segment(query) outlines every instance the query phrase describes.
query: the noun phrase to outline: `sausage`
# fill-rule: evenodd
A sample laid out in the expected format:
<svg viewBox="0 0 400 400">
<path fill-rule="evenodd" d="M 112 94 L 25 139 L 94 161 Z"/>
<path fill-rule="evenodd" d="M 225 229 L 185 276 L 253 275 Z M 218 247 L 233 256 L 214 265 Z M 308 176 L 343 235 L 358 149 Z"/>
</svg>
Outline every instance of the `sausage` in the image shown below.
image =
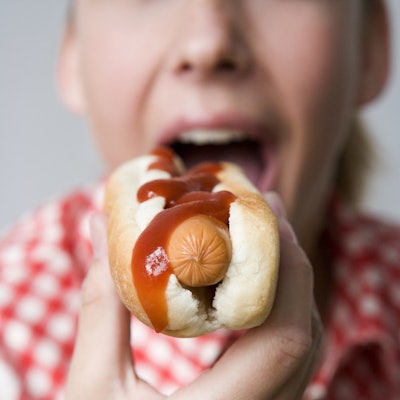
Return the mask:
<svg viewBox="0 0 400 400">
<path fill-rule="evenodd" d="M 167 252 L 172 269 L 179 282 L 191 287 L 202 287 L 215 285 L 223 279 L 230 264 L 232 253 L 232 247 L 228 227 L 220 221 L 215 218 L 204 215 L 196 215 L 185 220 L 175 228 L 168 243 Z"/>
</svg>

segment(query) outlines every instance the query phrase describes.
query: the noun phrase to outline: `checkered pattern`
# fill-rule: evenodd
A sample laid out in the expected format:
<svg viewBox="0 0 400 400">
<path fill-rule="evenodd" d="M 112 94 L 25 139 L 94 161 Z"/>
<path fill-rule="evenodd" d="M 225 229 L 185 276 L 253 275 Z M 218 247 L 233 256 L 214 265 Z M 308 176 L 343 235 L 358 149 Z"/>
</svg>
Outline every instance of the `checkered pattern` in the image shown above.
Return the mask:
<svg viewBox="0 0 400 400">
<path fill-rule="evenodd" d="M 91 259 L 91 248 L 88 236 L 88 218 L 91 212 L 100 208 L 102 201 L 102 186 L 87 190 L 81 190 L 61 200 L 52 202 L 22 219 L 0 242 L 0 399 L 61 399 L 69 360 L 72 353 L 79 307 L 80 286 Z M 314 380 L 306 392 L 306 399 L 395 399 L 400 392 L 399 316 L 400 306 L 400 230 L 357 215 L 339 205 L 333 213 L 334 226 L 328 239 L 335 259 L 335 299 L 329 321 L 325 356 Z M 167 394 L 194 379 L 199 373 L 212 364 L 221 353 L 235 338 L 234 334 L 224 331 L 193 339 L 176 339 L 157 334 L 133 318 L 132 323 L 132 340 L 136 366 L 138 374 Z"/>
<path fill-rule="evenodd" d="M 379 223 L 374 219 L 356 214 L 342 205 L 336 204 L 333 208 L 333 222 L 327 234 L 327 240 L 334 258 L 334 292 L 330 318 L 326 327 L 327 334 L 324 361 L 307 393 L 306 399 L 348 399 L 391 400 L 400 399 L 400 228 L 391 225 Z"/>
</svg>

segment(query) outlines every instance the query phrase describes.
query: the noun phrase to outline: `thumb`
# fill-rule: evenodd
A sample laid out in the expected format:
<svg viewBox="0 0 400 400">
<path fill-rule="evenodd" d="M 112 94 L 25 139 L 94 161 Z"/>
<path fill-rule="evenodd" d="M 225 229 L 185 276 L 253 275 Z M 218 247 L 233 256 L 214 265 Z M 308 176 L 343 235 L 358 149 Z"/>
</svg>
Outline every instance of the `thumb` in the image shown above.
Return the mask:
<svg viewBox="0 0 400 400">
<path fill-rule="evenodd" d="M 91 385 L 96 381 L 101 391 L 101 382 L 107 382 L 114 376 L 133 376 L 133 364 L 130 347 L 130 318 L 129 313 L 120 301 L 111 281 L 107 256 L 107 240 L 106 227 L 107 221 L 104 214 L 95 214 L 91 220 L 91 231 L 94 253 L 93 261 L 82 287 L 82 301 L 76 342 L 68 378 L 67 393 L 73 398 L 77 398 L 82 392 L 75 389 L 84 391 L 86 386 Z M 127 373 L 128 369 L 132 369 L 132 373 Z"/>
</svg>

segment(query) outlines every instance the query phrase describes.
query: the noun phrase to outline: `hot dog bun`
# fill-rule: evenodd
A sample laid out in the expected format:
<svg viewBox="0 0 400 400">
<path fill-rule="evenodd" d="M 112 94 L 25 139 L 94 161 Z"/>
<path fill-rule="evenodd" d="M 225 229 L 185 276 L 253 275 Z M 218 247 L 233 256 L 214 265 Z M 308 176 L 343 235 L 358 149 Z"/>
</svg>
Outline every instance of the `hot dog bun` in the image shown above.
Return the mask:
<svg viewBox="0 0 400 400">
<path fill-rule="evenodd" d="M 110 269 L 118 292 L 126 307 L 141 321 L 156 330 L 172 336 L 183 337 L 199 336 L 220 328 L 237 329 L 251 328 L 262 323 L 270 312 L 275 295 L 279 261 L 279 235 L 275 216 L 259 192 L 248 180 L 240 168 L 230 163 L 220 163 L 212 166 L 213 183 L 206 190 L 193 187 L 191 177 L 189 186 L 194 189 L 196 200 L 192 199 L 192 193 L 185 193 L 176 200 L 161 196 L 148 188 L 161 187 L 169 191 L 170 182 L 177 181 L 181 184 L 181 176 L 185 177 L 184 168 L 179 158 L 170 152 L 154 153 L 127 162 L 117 169 L 108 180 L 106 191 L 105 210 L 109 217 L 108 234 Z M 201 208 L 193 213 L 193 203 Z M 144 190 L 147 198 L 138 199 Z M 185 211 L 185 207 L 192 207 L 189 214 Z M 226 206 L 226 216 L 220 211 Z M 203 195 L 212 197 L 203 201 Z M 148 247 L 151 240 L 153 248 Z M 213 210 L 209 216 L 207 210 Z"/>
</svg>

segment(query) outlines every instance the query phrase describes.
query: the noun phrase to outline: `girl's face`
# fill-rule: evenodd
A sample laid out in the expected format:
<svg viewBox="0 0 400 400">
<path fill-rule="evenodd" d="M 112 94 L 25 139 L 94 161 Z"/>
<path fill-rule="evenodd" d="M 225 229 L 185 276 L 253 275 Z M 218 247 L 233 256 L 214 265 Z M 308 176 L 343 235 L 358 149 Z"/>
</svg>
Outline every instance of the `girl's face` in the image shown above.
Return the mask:
<svg viewBox="0 0 400 400">
<path fill-rule="evenodd" d="M 132 157 L 142 154 L 161 144 L 173 145 L 189 165 L 205 160 L 225 159 L 240 163 L 261 191 L 276 190 L 282 197 L 292 222 L 300 235 L 305 236 L 308 228 L 312 226 L 328 191 L 337 160 L 357 107 L 372 97 L 371 84 L 365 85 L 368 51 L 362 24 L 363 6 L 361 1 L 350 0 L 78 0 L 73 21 L 65 39 L 61 60 L 61 81 L 66 99 L 70 106 L 87 117 L 107 165 L 112 168 Z"/>
</svg>

